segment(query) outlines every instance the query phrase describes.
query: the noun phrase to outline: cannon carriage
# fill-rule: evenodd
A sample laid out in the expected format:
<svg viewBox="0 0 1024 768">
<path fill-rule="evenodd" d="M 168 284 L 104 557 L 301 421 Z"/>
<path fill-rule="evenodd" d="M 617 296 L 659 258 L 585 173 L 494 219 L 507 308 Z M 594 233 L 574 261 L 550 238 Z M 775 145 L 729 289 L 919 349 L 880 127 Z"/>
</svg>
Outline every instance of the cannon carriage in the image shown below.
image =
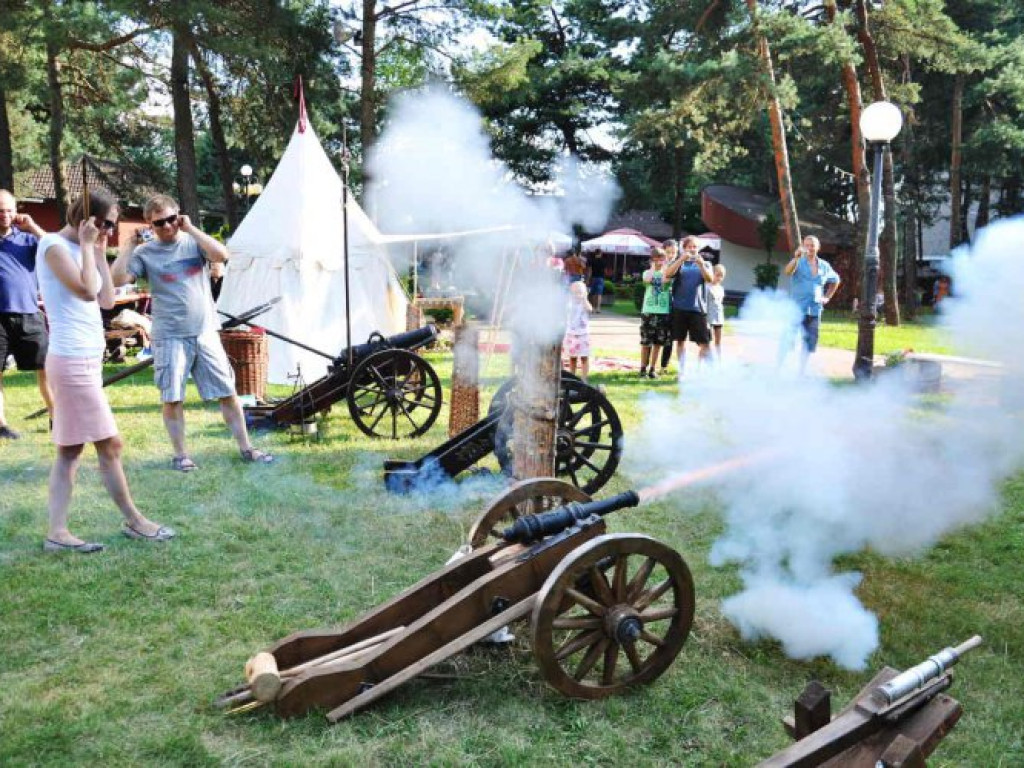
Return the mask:
<svg viewBox="0 0 1024 768">
<path fill-rule="evenodd" d="M 474 525 L 464 555 L 340 630 L 296 632 L 252 658 L 246 666 L 246 684 L 222 695 L 216 704 L 237 712 L 269 705 L 284 718 L 323 709 L 332 723 L 342 719 L 512 622 L 529 619 L 531 647 L 544 679 L 562 694 L 583 699 L 601 698 L 656 679 L 670 666 L 686 641 L 694 615 L 694 586 L 688 566 L 677 552 L 653 538 L 636 534 L 608 534 L 603 515 L 640 503 L 633 491 L 595 502 L 573 485 L 554 479 L 521 481 L 489 505 Z"/>
<path fill-rule="evenodd" d="M 621 460 L 624 431 L 618 415 L 610 400 L 598 389 L 563 371 L 561 375 L 555 430 L 555 476 L 568 482 L 588 495 L 597 492 L 611 479 Z M 510 474 L 513 461 L 515 379 L 509 379 L 498 389 L 492 399 L 485 417 L 417 460 L 388 459 L 384 463 L 385 486 L 392 492 L 407 493 L 439 478 L 452 479 L 493 453 L 502 471 Z"/>
<path fill-rule="evenodd" d="M 307 386 L 299 386 L 289 397 L 277 402 L 245 407 L 247 422 L 255 428 L 276 428 L 307 423 L 339 402 L 345 401 L 350 415 L 358 428 L 369 437 L 396 439 L 419 436 L 429 430 L 439 415 L 443 401 L 440 381 L 433 367 L 415 352 L 434 341 L 438 335 L 436 326 L 428 326 L 387 337 L 375 332 L 363 343 L 344 350 L 338 356 L 332 356 L 267 330 L 270 334 L 329 359 L 328 374 Z"/>
</svg>

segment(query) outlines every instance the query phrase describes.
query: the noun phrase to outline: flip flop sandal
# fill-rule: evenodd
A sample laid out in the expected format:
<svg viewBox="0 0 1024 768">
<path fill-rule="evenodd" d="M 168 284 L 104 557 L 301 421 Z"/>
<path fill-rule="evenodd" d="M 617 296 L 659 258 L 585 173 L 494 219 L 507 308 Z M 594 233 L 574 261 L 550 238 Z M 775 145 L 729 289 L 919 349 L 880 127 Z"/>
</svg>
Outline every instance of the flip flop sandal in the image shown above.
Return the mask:
<svg viewBox="0 0 1024 768">
<path fill-rule="evenodd" d="M 104 550 L 104 545 L 96 542 L 83 542 L 79 544 L 70 544 L 48 539 L 44 541 L 43 548 L 45 552 L 76 552 L 86 554 L 98 552 Z"/>
<path fill-rule="evenodd" d="M 169 540 L 176 536 L 176 532 L 171 528 L 164 526 L 160 526 L 156 532 L 152 534 L 146 534 L 134 528 L 126 523 L 122 529 L 122 534 L 131 539 L 155 542 L 161 542 Z"/>
<path fill-rule="evenodd" d="M 270 464 L 275 460 L 273 455 L 255 448 L 251 448 L 240 452 L 243 462 L 250 463 Z"/>
<path fill-rule="evenodd" d="M 188 456 L 175 456 L 172 461 L 173 470 L 184 472 L 186 473 L 194 471 L 198 468 L 197 464 Z"/>
</svg>

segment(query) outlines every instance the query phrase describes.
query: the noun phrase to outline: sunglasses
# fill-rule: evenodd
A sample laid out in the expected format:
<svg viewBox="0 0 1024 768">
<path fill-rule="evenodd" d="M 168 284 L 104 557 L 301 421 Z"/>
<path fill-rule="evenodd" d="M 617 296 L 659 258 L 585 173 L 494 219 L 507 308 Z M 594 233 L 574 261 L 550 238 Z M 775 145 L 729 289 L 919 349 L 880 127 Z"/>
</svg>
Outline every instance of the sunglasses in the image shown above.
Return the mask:
<svg viewBox="0 0 1024 768">
<path fill-rule="evenodd" d="M 154 227 L 159 227 L 168 226 L 174 224 L 178 219 L 178 214 L 176 214 L 160 219 L 153 220 L 150 224 Z"/>
<path fill-rule="evenodd" d="M 113 232 L 116 227 L 116 222 L 104 219 L 96 218 L 95 221 L 95 225 L 99 228 L 107 231 L 108 232 Z"/>
</svg>

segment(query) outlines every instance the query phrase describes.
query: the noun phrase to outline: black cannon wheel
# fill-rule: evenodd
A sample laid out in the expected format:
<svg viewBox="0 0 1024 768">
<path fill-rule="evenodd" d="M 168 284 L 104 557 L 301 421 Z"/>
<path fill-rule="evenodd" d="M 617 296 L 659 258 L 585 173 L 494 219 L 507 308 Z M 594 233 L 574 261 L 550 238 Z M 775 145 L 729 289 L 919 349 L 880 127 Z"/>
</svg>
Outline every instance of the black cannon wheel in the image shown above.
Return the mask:
<svg viewBox="0 0 1024 768">
<path fill-rule="evenodd" d="M 592 495 L 602 488 L 612 477 L 621 459 L 623 431 L 619 418 L 610 401 L 598 390 L 574 378 L 562 378 L 556 439 L 555 476 L 568 481 L 584 492 Z M 506 409 L 499 424 L 495 440 L 495 453 L 503 472 L 511 472 L 513 463 L 511 446 L 514 416 L 512 409 Z"/>
<path fill-rule="evenodd" d="M 488 416 L 494 415 L 497 412 L 501 412 L 507 407 L 510 395 L 514 389 L 516 384 L 516 378 L 511 378 L 504 381 L 496 391 L 492 398 L 488 408 Z M 567 381 L 580 382 L 579 377 L 567 371 L 561 370 L 561 381 L 563 384 Z"/>
<path fill-rule="evenodd" d="M 402 349 L 390 349 L 374 353 L 357 364 L 350 379 L 347 397 L 349 412 L 359 429 L 368 436 L 395 439 L 419 436 L 428 430 L 438 418 L 442 402 L 442 391 L 438 377 L 432 366 L 416 354 Z"/>
</svg>

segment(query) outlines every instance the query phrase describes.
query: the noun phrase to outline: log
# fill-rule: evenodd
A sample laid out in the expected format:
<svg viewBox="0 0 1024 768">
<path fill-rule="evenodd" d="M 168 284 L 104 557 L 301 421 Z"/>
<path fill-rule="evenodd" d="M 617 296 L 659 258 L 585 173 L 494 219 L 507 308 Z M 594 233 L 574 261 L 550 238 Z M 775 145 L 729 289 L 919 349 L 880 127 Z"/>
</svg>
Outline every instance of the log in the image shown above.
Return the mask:
<svg viewBox="0 0 1024 768">
<path fill-rule="evenodd" d="M 274 700 L 282 685 L 281 675 L 278 670 L 276 659 L 271 653 L 262 652 L 257 654 L 246 663 L 245 672 L 247 681 L 255 699 L 262 702 L 268 702 Z"/>
</svg>

